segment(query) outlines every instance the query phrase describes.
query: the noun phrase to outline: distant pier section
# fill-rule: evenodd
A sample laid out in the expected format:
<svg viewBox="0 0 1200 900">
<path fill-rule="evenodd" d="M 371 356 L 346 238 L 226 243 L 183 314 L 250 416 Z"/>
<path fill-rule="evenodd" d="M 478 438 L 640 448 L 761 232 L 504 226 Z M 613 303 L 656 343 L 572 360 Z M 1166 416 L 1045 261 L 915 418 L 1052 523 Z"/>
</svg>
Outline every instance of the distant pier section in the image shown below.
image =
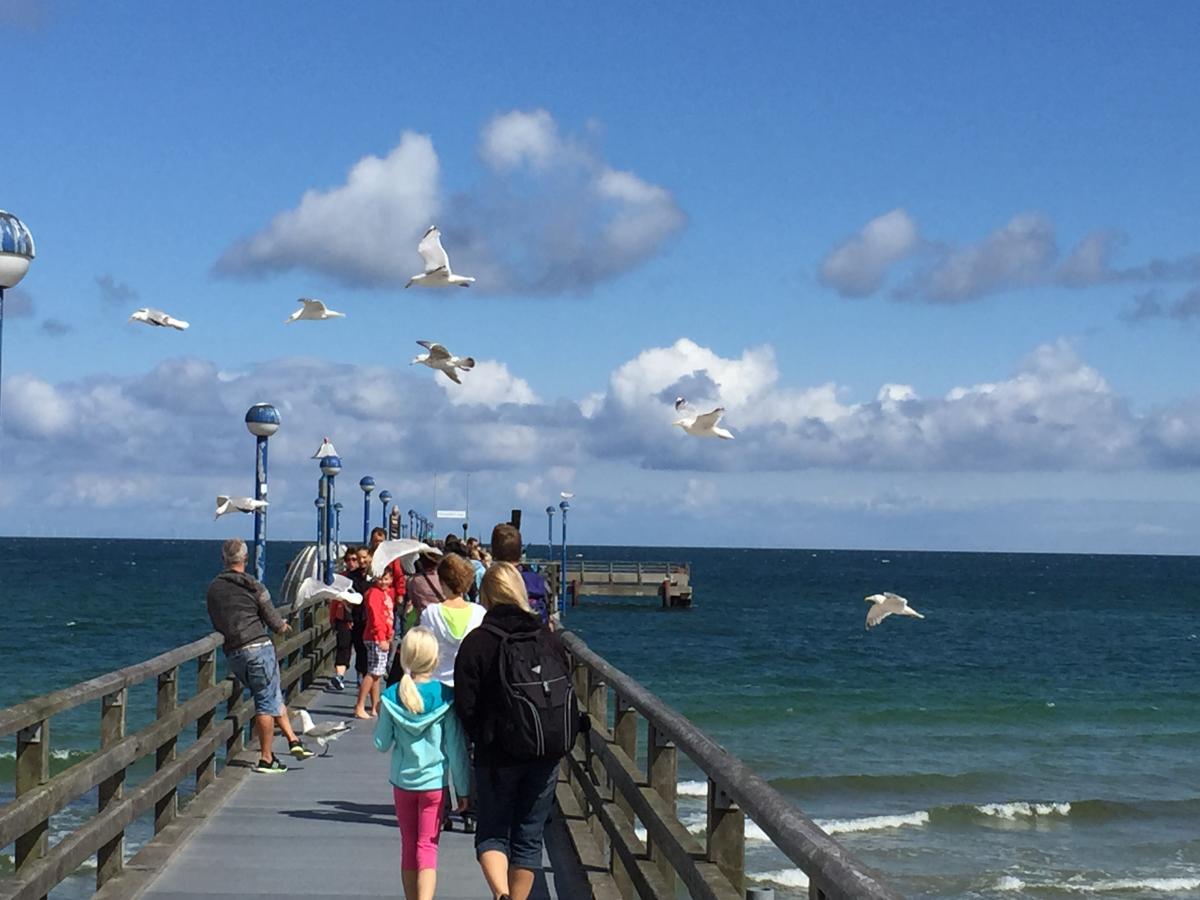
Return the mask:
<svg viewBox="0 0 1200 900">
<path fill-rule="evenodd" d="M 615 597 L 630 598 L 651 597 L 658 598 L 663 608 L 689 608 L 693 601 L 693 589 L 690 562 L 628 561 L 600 561 L 577 558 L 567 560 L 567 603 L 574 606 L 584 597 Z M 547 574 L 547 583 L 554 585 L 561 584 L 561 561 L 529 560 Z"/>
</svg>

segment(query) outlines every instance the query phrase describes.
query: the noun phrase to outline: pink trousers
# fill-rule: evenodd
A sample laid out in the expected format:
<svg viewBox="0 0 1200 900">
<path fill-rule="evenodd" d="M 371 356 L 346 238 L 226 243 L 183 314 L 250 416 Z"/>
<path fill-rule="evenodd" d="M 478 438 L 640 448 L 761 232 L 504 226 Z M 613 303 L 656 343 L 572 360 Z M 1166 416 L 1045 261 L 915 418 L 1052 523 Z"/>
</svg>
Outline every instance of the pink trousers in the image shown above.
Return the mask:
<svg viewBox="0 0 1200 900">
<path fill-rule="evenodd" d="M 413 871 L 427 869 L 436 869 L 443 808 L 446 803 L 446 789 L 422 791 L 408 791 L 393 787 L 397 820 L 401 834 L 401 871 Z"/>
</svg>

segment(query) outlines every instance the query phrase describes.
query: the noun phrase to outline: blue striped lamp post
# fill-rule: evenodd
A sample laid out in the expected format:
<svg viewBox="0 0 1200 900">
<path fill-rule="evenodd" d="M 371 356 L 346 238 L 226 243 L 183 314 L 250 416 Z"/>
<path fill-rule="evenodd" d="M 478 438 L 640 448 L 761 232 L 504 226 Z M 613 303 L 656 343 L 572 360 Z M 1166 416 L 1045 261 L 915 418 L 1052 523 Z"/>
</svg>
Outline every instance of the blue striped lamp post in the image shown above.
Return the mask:
<svg viewBox="0 0 1200 900">
<path fill-rule="evenodd" d="M 326 502 L 325 497 L 326 481 L 323 476 L 319 481 L 319 495 L 314 501 L 317 516 L 316 529 L 316 542 L 318 566 L 317 574 L 323 576 L 322 561 L 325 545 L 324 536 L 325 516 L 324 512 Z"/>
<path fill-rule="evenodd" d="M 562 515 L 561 556 L 561 575 L 560 579 L 561 587 L 559 599 L 559 614 L 561 618 L 565 611 L 568 579 L 567 572 L 567 512 L 570 506 L 567 500 L 563 499 L 559 505 Z"/>
<path fill-rule="evenodd" d="M 14 287 L 23 279 L 35 254 L 35 245 L 31 234 L 26 226 L 15 216 L 0 209 L 0 359 L 2 359 L 2 338 L 5 289 Z"/>
<path fill-rule="evenodd" d="M 326 517 L 325 532 L 326 546 L 324 572 L 324 580 L 326 584 L 332 584 L 334 571 L 334 560 L 337 550 L 334 540 L 336 510 L 335 505 L 335 479 L 342 467 L 341 459 L 337 456 L 331 455 L 323 457 L 320 461 L 320 467 L 326 483 Z"/>
<path fill-rule="evenodd" d="M 555 509 L 552 505 L 546 507 L 546 511 L 548 518 L 548 532 L 547 561 L 553 560 L 553 518 Z"/>
<path fill-rule="evenodd" d="M 279 429 L 280 417 L 275 407 L 266 403 L 258 403 L 249 408 L 245 416 L 245 423 L 249 432 L 256 437 L 256 463 L 254 499 L 266 501 L 268 493 L 268 439 Z M 265 530 L 266 508 L 259 508 L 254 511 L 254 558 L 253 563 L 255 576 L 260 582 L 264 582 L 266 563 L 266 534 Z"/>
<path fill-rule="evenodd" d="M 359 485 L 364 494 L 363 521 L 363 538 L 362 540 L 364 545 L 368 544 L 370 527 L 369 523 L 370 517 L 370 496 L 375 487 L 375 479 L 371 476 L 367 475 L 360 479 Z"/>
<path fill-rule="evenodd" d="M 415 512 L 411 508 L 407 513 L 409 520 L 409 534 L 410 538 L 417 539 L 417 534 L 415 526 Z"/>
<path fill-rule="evenodd" d="M 334 504 L 334 538 L 333 542 L 335 566 L 340 554 L 340 520 L 343 508 L 343 504 L 339 501 Z"/>
<path fill-rule="evenodd" d="M 393 497 L 389 490 L 384 490 L 379 495 L 379 499 L 381 503 L 381 527 L 387 529 L 388 516 L 389 512 L 388 508 L 392 501 Z"/>
</svg>

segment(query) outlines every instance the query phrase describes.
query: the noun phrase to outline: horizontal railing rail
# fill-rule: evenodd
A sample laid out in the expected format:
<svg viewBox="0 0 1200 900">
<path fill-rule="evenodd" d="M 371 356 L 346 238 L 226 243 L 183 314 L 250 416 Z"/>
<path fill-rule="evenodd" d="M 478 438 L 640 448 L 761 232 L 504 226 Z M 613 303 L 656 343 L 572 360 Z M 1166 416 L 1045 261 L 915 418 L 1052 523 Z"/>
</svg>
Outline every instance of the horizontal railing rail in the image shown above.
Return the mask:
<svg viewBox="0 0 1200 900">
<path fill-rule="evenodd" d="M 587 825 L 571 830 L 577 846 L 589 831 L 621 896 L 674 900 L 677 881 L 695 898 L 731 900 L 745 896 L 744 823 L 747 815 L 809 879 L 809 900 L 901 900 L 901 896 L 752 770 L 640 684 L 591 650 L 578 636 L 566 631 L 562 636 L 575 662 L 575 687 L 590 716 L 591 732 L 564 762 L 566 781 L 557 794 L 567 816 Z M 683 752 L 707 776 L 706 827 L 702 842 L 679 822 L 676 810 L 677 752 Z M 645 770 L 638 765 L 638 717 L 646 720 Z M 645 841 L 634 830 L 635 820 L 645 828 Z M 609 725 L 609 692 L 614 698 L 611 729 Z M 586 846 L 580 850 L 581 859 L 591 852 Z"/>
<path fill-rule="evenodd" d="M 244 749 L 244 734 L 255 708 L 232 676 L 217 683 L 217 652 L 224 642 L 220 634 L 213 633 L 142 662 L 0 710 L 0 738 L 16 736 L 15 798 L 0 808 L 0 846 L 15 845 L 14 873 L 0 880 L 0 898 L 40 898 L 95 856 L 97 890 L 124 870 L 126 829 L 135 819 L 153 810 L 156 836 L 177 817 L 179 789 L 194 779 L 194 794 L 199 794 L 216 780 L 219 751 L 223 745 L 226 762 Z M 328 601 L 314 600 L 277 607 L 279 614 L 293 620 L 293 631 L 275 639 L 282 688 L 288 700 L 330 666 L 335 642 L 328 621 Z M 54 776 L 50 774 L 52 717 L 99 700 L 99 749 Z M 49 843 L 50 818 L 96 789 L 98 811 L 51 847 Z M 126 734 L 126 713 L 131 689 L 149 682 L 155 683 L 154 719 L 131 734 Z M 136 785 L 126 785 L 131 766 L 153 755 L 155 772 Z M 179 694 L 180 669 L 195 661 L 195 692 L 181 703 Z M 179 740 L 194 724 L 195 740 L 180 752 Z"/>
</svg>

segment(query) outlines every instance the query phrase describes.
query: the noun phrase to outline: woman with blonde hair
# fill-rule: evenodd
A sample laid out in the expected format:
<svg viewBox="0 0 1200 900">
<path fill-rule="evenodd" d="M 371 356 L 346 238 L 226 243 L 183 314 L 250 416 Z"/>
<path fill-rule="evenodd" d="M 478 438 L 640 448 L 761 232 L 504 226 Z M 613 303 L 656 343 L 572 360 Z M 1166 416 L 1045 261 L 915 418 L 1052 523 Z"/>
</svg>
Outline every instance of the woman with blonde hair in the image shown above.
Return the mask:
<svg viewBox="0 0 1200 900">
<path fill-rule="evenodd" d="M 552 804 L 559 762 L 574 741 L 581 720 L 570 681 L 570 663 L 564 644 L 531 612 L 522 576 L 512 563 L 496 562 L 484 575 L 479 593 L 487 611 L 479 628 L 467 634 L 460 645 L 454 672 L 455 705 L 463 726 L 475 744 L 474 764 L 477 817 L 475 844 L 477 857 L 493 897 L 527 900 L 542 862 L 544 826 Z M 528 702 L 517 696 L 531 685 L 538 691 L 537 702 Z M 535 722 L 523 713 L 530 709 Z"/>
<path fill-rule="evenodd" d="M 438 641 L 428 629 L 414 626 L 403 638 L 399 654 L 404 673 L 399 682 L 388 688 L 381 698 L 382 709 L 374 736 L 375 748 L 381 752 L 392 751 L 390 777 L 401 838 L 401 873 L 405 900 L 433 900 L 436 884 L 437 853 L 444 807 L 448 801 L 460 810 L 466 809 L 469 765 L 463 732 L 451 705 L 452 691 L 432 677 L 439 658 Z"/>
</svg>

